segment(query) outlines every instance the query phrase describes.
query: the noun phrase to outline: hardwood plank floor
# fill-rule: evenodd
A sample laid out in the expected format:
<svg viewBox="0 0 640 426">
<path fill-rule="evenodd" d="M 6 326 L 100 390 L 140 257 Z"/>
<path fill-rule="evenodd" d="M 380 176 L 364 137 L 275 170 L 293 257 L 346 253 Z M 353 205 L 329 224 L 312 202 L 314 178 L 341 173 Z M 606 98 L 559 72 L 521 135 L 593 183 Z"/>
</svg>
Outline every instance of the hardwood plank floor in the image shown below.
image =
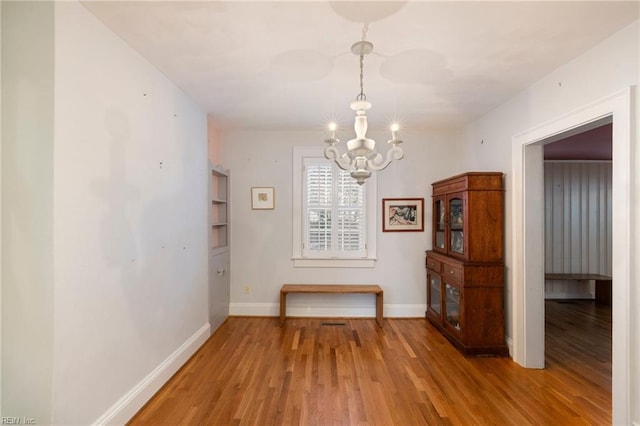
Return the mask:
<svg viewBox="0 0 640 426">
<path fill-rule="evenodd" d="M 388 319 L 381 330 L 373 319 L 323 320 L 290 318 L 282 329 L 276 318 L 229 318 L 196 354 L 131 421 L 131 425 L 187 424 L 212 425 L 532 425 L 611 424 L 611 366 L 610 309 L 597 306 L 591 300 L 565 304 L 547 300 L 547 369 L 527 371 L 507 358 L 465 358 L 424 319 Z"/>
</svg>

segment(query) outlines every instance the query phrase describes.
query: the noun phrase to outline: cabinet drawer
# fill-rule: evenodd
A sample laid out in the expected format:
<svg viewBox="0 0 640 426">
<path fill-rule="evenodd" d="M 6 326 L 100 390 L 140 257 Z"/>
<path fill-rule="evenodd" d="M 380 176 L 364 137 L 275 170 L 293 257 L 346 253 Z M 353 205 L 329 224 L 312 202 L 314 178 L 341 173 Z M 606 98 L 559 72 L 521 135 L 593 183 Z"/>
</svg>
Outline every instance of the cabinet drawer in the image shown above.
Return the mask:
<svg viewBox="0 0 640 426">
<path fill-rule="evenodd" d="M 459 284 L 462 282 L 462 269 L 458 267 L 447 264 L 442 264 L 442 275 L 443 279 L 452 282 Z"/>
<path fill-rule="evenodd" d="M 433 270 L 435 272 L 440 273 L 441 271 L 441 267 L 442 263 L 437 260 L 427 257 L 426 260 L 426 268 Z"/>
</svg>

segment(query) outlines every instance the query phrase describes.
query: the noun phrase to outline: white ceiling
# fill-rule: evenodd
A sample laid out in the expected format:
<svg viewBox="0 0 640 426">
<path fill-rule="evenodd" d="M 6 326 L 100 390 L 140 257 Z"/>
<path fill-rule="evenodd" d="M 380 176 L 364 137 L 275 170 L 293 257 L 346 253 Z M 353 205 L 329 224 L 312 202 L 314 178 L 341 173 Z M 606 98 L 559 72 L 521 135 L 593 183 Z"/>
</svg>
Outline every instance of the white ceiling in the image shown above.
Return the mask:
<svg viewBox="0 0 640 426">
<path fill-rule="evenodd" d="M 489 111 L 538 79 L 638 18 L 638 1 L 503 2 L 457 1 L 332 2 L 307 0 L 295 2 L 269 1 L 224 1 L 167 2 L 85 1 L 84 5 L 110 28 L 172 80 L 213 116 L 220 127 L 267 128 L 320 128 L 335 118 L 343 128 L 352 126 L 354 114 L 348 107 L 359 91 L 359 61 L 349 47 L 366 33 L 366 39 L 374 43 L 374 52 L 364 60 L 364 91 L 373 106 L 368 115 L 371 128 L 399 119 L 404 127 L 458 126 Z"/>
</svg>

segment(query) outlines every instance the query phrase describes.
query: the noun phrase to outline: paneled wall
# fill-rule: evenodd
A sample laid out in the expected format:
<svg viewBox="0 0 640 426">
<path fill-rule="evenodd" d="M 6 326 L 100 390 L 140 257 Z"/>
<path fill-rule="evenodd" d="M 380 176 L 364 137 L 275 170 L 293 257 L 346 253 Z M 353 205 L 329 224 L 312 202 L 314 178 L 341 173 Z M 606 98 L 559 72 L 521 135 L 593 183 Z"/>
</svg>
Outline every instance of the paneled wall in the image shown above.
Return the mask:
<svg viewBox="0 0 640 426">
<path fill-rule="evenodd" d="M 612 162 L 586 162 L 546 161 L 545 166 L 545 269 L 547 273 L 597 273 L 611 275 L 612 248 L 611 233 L 611 212 Z M 545 285 L 545 298 L 593 298 L 593 283 L 586 285 L 577 282 L 547 281 Z"/>
</svg>

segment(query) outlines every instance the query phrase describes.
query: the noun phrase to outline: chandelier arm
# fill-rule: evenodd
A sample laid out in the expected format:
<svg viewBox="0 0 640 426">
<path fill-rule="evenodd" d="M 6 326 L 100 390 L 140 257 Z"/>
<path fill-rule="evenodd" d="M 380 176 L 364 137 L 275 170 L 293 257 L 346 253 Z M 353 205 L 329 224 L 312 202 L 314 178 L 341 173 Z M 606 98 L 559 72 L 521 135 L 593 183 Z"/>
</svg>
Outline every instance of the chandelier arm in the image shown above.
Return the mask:
<svg viewBox="0 0 640 426">
<path fill-rule="evenodd" d="M 343 170 L 348 171 L 353 168 L 354 162 L 346 153 L 341 155 L 336 147 L 332 146 L 327 146 L 324 151 L 324 157 L 335 162 L 337 166 Z"/>
<path fill-rule="evenodd" d="M 368 168 L 372 170 L 378 171 L 383 170 L 390 165 L 392 161 L 402 159 L 404 155 L 402 148 L 395 146 L 388 150 L 386 154 L 386 158 L 382 162 L 382 155 L 377 156 L 373 160 L 369 161 Z"/>
</svg>

